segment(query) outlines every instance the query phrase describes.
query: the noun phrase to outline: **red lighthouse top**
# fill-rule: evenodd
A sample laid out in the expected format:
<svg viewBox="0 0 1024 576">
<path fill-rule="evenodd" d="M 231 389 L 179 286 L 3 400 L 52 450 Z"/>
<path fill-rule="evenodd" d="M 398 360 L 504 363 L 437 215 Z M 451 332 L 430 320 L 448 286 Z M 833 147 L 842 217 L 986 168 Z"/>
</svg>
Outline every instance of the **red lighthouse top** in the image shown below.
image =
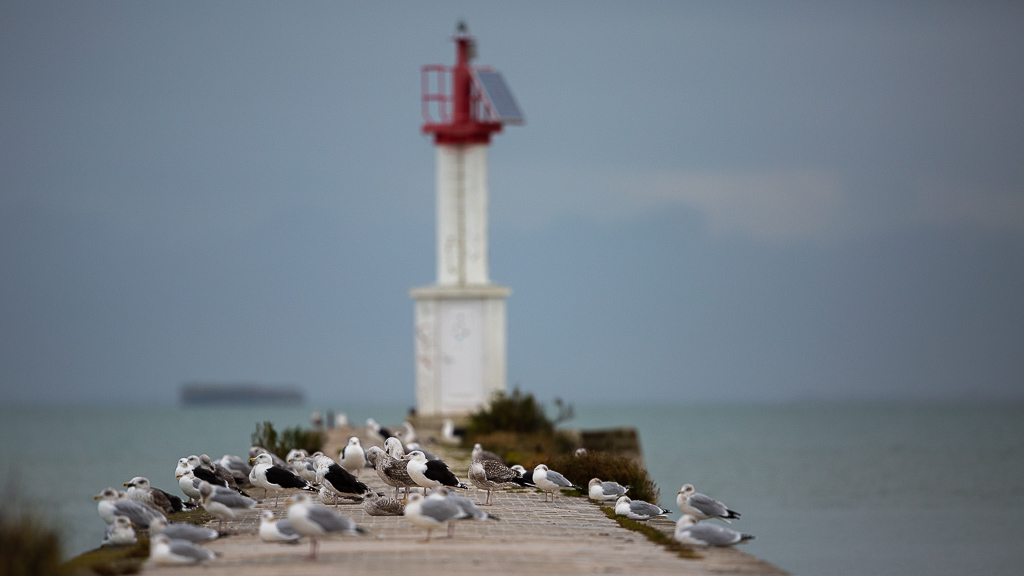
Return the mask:
<svg viewBox="0 0 1024 576">
<path fill-rule="evenodd" d="M 421 76 L 422 86 L 423 132 L 434 135 L 435 144 L 488 144 L 492 133 L 500 132 L 504 124 L 523 124 L 523 116 L 499 72 L 486 68 L 469 66 L 475 54 L 475 39 L 467 33 L 465 23 L 460 23 L 454 40 L 456 44 L 456 64 L 450 67 L 438 64 L 423 66 Z"/>
</svg>

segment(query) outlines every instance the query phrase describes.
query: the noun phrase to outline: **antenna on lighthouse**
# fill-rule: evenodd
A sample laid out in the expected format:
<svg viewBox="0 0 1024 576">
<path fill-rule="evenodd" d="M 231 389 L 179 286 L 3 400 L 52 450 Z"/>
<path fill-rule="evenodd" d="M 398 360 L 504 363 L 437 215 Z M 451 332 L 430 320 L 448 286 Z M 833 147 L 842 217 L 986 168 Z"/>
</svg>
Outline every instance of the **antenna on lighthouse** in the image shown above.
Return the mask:
<svg viewBox="0 0 1024 576">
<path fill-rule="evenodd" d="M 463 20 L 456 25 L 456 57 L 454 66 L 435 64 L 423 66 L 421 74 L 422 132 L 433 136 L 437 161 L 437 284 L 413 289 L 410 294 L 416 301 L 416 392 L 418 413 L 425 416 L 466 414 L 485 404 L 492 394 L 506 389 L 506 334 L 505 301 L 511 289 L 490 283 L 488 268 L 487 183 L 487 152 L 492 134 L 501 132 L 505 124 L 523 124 L 526 120 L 501 74 L 490 67 L 472 66 L 476 44 Z"/>
</svg>

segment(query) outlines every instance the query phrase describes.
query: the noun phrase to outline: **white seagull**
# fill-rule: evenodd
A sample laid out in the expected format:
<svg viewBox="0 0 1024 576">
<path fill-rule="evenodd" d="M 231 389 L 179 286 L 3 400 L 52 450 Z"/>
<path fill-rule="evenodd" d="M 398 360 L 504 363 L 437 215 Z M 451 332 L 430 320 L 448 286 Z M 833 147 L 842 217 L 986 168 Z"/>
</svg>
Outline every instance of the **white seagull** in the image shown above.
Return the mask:
<svg viewBox="0 0 1024 576">
<path fill-rule="evenodd" d="M 196 543 L 212 540 L 218 538 L 219 534 L 217 530 L 184 522 L 170 523 L 165 518 L 157 518 L 150 523 L 149 531 L 151 536 L 162 533 L 166 535 L 173 540 L 184 540 Z"/>
<path fill-rule="evenodd" d="M 353 535 L 366 534 L 365 530 L 357 525 L 348 517 L 341 515 L 322 505 L 312 502 L 306 494 L 299 493 L 286 499 L 288 506 L 288 519 L 297 533 L 311 537 L 311 559 L 315 559 L 318 546 L 317 538 L 348 534 Z"/>
<path fill-rule="evenodd" d="M 339 452 L 339 464 L 350 473 L 358 477 L 360 470 L 366 466 L 366 459 L 365 452 L 361 445 L 358 437 L 353 436 L 349 439 L 348 444 Z"/>
<path fill-rule="evenodd" d="M 545 502 L 547 502 L 547 495 L 551 494 L 551 501 L 553 504 L 557 492 L 564 488 L 570 488 L 581 489 L 574 485 L 558 472 L 549 470 L 545 464 L 540 464 L 535 467 L 533 474 L 533 483 L 540 489 L 545 492 Z"/>
<path fill-rule="evenodd" d="M 150 539 L 150 557 L 149 561 L 158 564 L 178 565 L 183 564 L 196 564 L 216 557 L 215 553 L 211 551 L 186 540 L 174 540 L 163 534 L 157 534 Z"/>
<path fill-rule="evenodd" d="M 678 492 L 676 502 L 682 514 L 692 516 L 698 520 L 717 518 L 729 523 L 731 519 L 740 519 L 740 514 L 727 508 L 725 504 L 701 493 L 696 492 L 693 484 L 684 484 Z"/>
<path fill-rule="evenodd" d="M 127 516 L 136 527 L 144 529 L 148 528 L 153 519 L 164 516 L 161 512 L 145 504 L 127 499 L 112 488 L 108 487 L 99 494 L 94 496 L 94 500 L 99 500 L 97 507 L 99 514 L 107 524 L 113 524 L 117 515 Z"/>
<path fill-rule="evenodd" d="M 458 504 L 440 495 L 432 495 L 426 498 L 417 492 L 410 495 L 403 514 L 416 526 L 427 529 L 427 535 L 424 541 L 429 543 L 431 532 L 434 528 L 447 527 L 450 521 L 469 518 L 468 514 L 462 510 Z"/>
<path fill-rule="evenodd" d="M 751 534 L 744 534 L 717 524 L 701 523 L 693 516 L 687 514 L 680 517 L 677 522 L 673 538 L 681 543 L 699 546 L 713 546 L 717 547 L 730 546 L 741 543 L 754 538 Z"/>
<path fill-rule="evenodd" d="M 272 511 L 268 510 L 263 510 L 260 515 L 261 523 L 260 521 L 259 535 L 262 540 L 266 542 L 282 542 L 293 543 L 301 539 L 302 535 L 297 532 L 287 518 L 277 519 Z"/>
<path fill-rule="evenodd" d="M 615 482 L 603 482 L 598 478 L 592 478 L 588 484 L 589 498 L 596 501 L 609 501 L 616 500 L 627 492 L 629 488 L 628 486 L 623 486 Z"/>
<path fill-rule="evenodd" d="M 615 506 L 615 511 L 616 515 L 624 516 L 632 520 L 648 520 L 657 516 L 668 514 L 670 511 L 644 501 L 637 500 L 633 501 L 627 496 L 622 495 L 617 499 Z"/>
<path fill-rule="evenodd" d="M 102 541 L 102 546 L 124 546 L 133 545 L 138 541 L 131 521 L 127 516 L 118 515 L 114 517 L 114 523 L 108 525 L 105 531 L 104 537 Z"/>
<path fill-rule="evenodd" d="M 202 499 L 202 505 L 209 513 L 220 520 L 220 526 L 223 531 L 226 521 L 236 519 L 240 513 L 253 509 L 256 504 L 255 500 L 241 495 L 231 489 L 212 485 L 205 481 L 201 481 L 199 488 Z"/>
</svg>

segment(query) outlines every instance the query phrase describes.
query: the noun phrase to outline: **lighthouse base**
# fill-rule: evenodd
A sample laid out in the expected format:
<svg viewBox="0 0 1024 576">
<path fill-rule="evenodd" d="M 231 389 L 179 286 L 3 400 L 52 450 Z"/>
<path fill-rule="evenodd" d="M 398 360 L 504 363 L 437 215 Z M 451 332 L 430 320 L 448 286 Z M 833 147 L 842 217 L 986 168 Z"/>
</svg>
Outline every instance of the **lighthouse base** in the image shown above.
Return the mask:
<svg viewBox="0 0 1024 576">
<path fill-rule="evenodd" d="M 415 299 L 416 396 L 418 413 L 423 416 L 454 416 L 465 415 L 485 405 L 495 392 L 506 390 L 506 299 L 511 292 L 509 288 L 487 284 L 463 286 L 430 286 L 412 289 L 409 294 Z"/>
</svg>

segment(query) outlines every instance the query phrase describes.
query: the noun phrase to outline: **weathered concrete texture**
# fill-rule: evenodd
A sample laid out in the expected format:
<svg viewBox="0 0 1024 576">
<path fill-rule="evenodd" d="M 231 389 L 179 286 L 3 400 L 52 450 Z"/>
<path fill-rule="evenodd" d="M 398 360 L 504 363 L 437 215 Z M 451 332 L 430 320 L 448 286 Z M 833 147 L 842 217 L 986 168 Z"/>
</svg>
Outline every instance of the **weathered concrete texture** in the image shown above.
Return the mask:
<svg viewBox="0 0 1024 576">
<path fill-rule="evenodd" d="M 308 560 L 309 544 L 305 539 L 298 545 L 264 543 L 259 540 L 257 512 L 230 525 L 237 534 L 208 543 L 207 547 L 223 555 L 200 568 L 145 566 L 145 574 L 186 574 L 266 576 L 319 573 L 371 574 L 420 572 L 426 574 L 477 575 L 484 571 L 529 571 L 536 576 L 578 574 L 671 574 L 698 575 L 719 574 L 778 575 L 786 573 L 737 549 L 699 550 L 700 559 L 685 559 L 646 539 L 644 535 L 621 528 L 593 503 L 584 498 L 559 496 L 554 504 L 544 502 L 541 493 L 516 489 L 495 493 L 495 505 L 486 509 L 502 520 L 457 522 L 453 539 L 444 538 L 444 530 L 435 530 L 430 542 L 424 542 L 425 530 L 415 527 L 403 517 L 373 517 L 364 513 L 360 504 L 342 504 L 335 508 L 369 531 L 370 536 L 356 537 L 348 536 L 321 541 L 319 556 L 315 561 Z M 462 452 L 430 444 L 427 448 L 442 455 L 463 481 L 469 464 Z M 332 433 L 327 453 L 333 456 L 348 437 L 362 430 L 349 429 Z M 378 491 L 394 490 L 385 486 L 371 469 L 366 469 L 359 478 Z M 671 533 L 674 524 L 668 519 L 653 521 L 658 528 Z M 481 504 L 484 492 L 471 490 L 468 496 Z M 273 507 L 273 496 L 260 503 L 260 508 Z M 275 514 L 287 515 L 283 500 Z M 374 444 L 364 437 L 364 445 Z"/>
</svg>

